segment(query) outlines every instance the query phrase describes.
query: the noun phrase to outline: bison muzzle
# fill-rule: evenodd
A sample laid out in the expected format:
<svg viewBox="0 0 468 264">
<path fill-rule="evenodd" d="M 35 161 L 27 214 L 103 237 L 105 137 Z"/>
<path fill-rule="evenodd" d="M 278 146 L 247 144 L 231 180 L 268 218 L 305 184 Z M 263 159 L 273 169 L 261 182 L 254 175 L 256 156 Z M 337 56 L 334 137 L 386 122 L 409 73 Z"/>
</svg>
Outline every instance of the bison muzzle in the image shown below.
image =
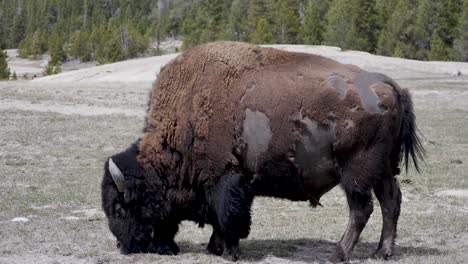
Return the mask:
<svg viewBox="0 0 468 264">
<path fill-rule="evenodd" d="M 410 155 L 417 170 L 424 151 L 418 135 L 411 99 L 408 91 L 399 87 L 393 80 L 382 74 L 367 72 L 355 66 L 342 64 L 316 55 L 289 52 L 234 42 L 218 42 L 202 45 L 185 51 L 162 69 L 152 91 L 143 136 L 127 150 L 111 157 L 106 161 L 102 187 L 102 205 L 122 253 L 151 252 L 162 254 L 177 254 L 179 249 L 174 240 L 180 221 L 191 220 L 201 225 L 208 224 L 213 225 L 213 233 L 207 247 L 212 254 L 221 255 L 226 250 L 232 260 L 239 258 L 239 239 L 248 237 L 251 221 L 250 208 L 255 194 L 309 202 L 313 206 L 319 205 L 321 196 L 339 184 L 346 194 L 349 207 L 349 223 L 331 260 L 338 261 L 348 260 L 354 247 L 373 210 L 371 191 L 374 192 L 382 208 L 383 224 L 380 242 L 375 256 L 387 258 L 392 255 L 402 194 L 395 176 L 400 173 L 400 164 L 404 160 L 407 169 Z"/>
</svg>

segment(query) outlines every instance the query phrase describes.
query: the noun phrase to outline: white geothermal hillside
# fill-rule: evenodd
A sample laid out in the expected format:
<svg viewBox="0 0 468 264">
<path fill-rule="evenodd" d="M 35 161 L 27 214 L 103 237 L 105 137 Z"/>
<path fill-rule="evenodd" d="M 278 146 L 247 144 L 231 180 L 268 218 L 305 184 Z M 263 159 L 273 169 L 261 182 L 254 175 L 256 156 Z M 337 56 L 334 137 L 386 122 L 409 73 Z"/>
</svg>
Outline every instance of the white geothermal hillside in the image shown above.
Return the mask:
<svg viewBox="0 0 468 264">
<path fill-rule="evenodd" d="M 271 45 L 270 47 L 291 51 L 322 55 L 322 56 L 334 59 L 342 63 L 356 65 L 368 71 L 374 71 L 386 74 L 396 79 L 441 78 L 447 78 L 459 72 L 463 75 L 468 75 L 468 63 L 456 62 L 425 62 L 398 58 L 394 58 L 374 55 L 365 52 L 355 51 L 342 51 L 339 47 L 296 45 Z M 177 56 L 178 54 L 167 55 L 130 60 L 68 72 L 56 75 L 39 78 L 32 82 L 138 82 L 146 82 L 150 83 L 154 81 L 161 67 Z"/>
</svg>

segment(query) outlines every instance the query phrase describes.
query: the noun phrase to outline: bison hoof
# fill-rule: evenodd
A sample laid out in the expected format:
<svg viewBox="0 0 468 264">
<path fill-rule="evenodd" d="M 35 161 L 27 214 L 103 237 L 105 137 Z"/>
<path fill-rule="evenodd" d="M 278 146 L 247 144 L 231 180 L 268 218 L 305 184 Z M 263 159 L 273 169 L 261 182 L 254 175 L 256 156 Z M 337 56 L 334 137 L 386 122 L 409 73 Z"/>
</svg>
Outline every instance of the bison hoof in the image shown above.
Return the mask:
<svg viewBox="0 0 468 264">
<path fill-rule="evenodd" d="M 226 256 L 226 260 L 227 259 L 231 261 L 235 262 L 239 259 L 240 255 L 240 251 L 237 247 L 236 249 L 232 249 L 228 251 L 228 256 Z"/>
<path fill-rule="evenodd" d="M 332 255 L 329 259 L 330 262 L 335 263 L 345 262 L 349 261 L 349 256 L 347 256 L 341 248 L 337 248 L 336 252 Z"/>
<path fill-rule="evenodd" d="M 178 246 L 175 242 L 173 242 L 169 244 L 170 247 L 174 254 L 175 255 L 177 255 L 180 251 L 180 250 Z"/>
<path fill-rule="evenodd" d="M 179 251 L 179 247 L 174 243 L 168 244 L 170 245 L 164 244 L 154 245 L 150 246 L 149 251 L 151 253 L 156 253 L 162 255 L 177 255 Z"/>
<path fill-rule="evenodd" d="M 238 261 L 239 257 L 239 255 L 237 254 L 230 254 L 225 258 L 228 260 L 234 262 Z"/>
<path fill-rule="evenodd" d="M 391 250 L 378 249 L 372 256 L 373 258 L 377 259 L 381 259 L 388 260 L 393 254 Z"/>
<path fill-rule="evenodd" d="M 207 250 L 212 254 L 213 254 L 217 256 L 221 256 L 223 254 L 224 248 L 222 244 L 221 245 L 214 243 L 209 243 L 207 246 Z"/>
<path fill-rule="evenodd" d="M 342 257 L 335 254 L 333 256 L 329 258 L 329 261 L 332 263 L 338 263 L 346 261 L 345 258 Z"/>
</svg>

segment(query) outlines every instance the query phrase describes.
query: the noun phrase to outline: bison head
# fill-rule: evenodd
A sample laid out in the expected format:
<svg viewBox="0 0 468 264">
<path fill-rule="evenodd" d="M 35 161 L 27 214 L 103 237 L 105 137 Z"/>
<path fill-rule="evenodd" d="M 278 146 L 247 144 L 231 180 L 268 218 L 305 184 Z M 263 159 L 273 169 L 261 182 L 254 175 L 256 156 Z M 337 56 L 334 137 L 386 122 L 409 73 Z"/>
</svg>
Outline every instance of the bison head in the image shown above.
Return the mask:
<svg viewBox="0 0 468 264">
<path fill-rule="evenodd" d="M 154 171 L 149 172 L 141 167 L 137 160 L 138 150 L 137 144 L 133 144 L 130 148 L 123 152 L 113 156 L 106 161 L 104 171 L 105 171 L 101 186 L 102 192 L 102 206 L 109 222 L 109 227 L 111 231 L 118 240 L 117 246 L 119 247 L 122 254 L 126 254 L 144 252 L 155 252 L 165 254 L 177 254 L 178 248 L 157 242 L 161 240 L 157 236 L 159 230 L 164 230 L 168 208 L 168 205 L 163 196 L 163 185 L 160 178 Z"/>
</svg>

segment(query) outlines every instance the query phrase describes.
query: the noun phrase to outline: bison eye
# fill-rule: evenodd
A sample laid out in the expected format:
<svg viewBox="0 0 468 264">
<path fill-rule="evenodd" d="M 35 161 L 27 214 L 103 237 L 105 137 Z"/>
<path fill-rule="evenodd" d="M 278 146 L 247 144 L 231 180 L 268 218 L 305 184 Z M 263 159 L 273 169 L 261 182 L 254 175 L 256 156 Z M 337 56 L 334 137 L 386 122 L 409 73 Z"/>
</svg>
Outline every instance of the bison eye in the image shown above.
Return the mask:
<svg viewBox="0 0 468 264">
<path fill-rule="evenodd" d="M 119 203 L 117 203 L 115 204 L 115 208 L 116 214 L 120 217 L 121 217 L 125 215 L 125 211 Z"/>
</svg>

